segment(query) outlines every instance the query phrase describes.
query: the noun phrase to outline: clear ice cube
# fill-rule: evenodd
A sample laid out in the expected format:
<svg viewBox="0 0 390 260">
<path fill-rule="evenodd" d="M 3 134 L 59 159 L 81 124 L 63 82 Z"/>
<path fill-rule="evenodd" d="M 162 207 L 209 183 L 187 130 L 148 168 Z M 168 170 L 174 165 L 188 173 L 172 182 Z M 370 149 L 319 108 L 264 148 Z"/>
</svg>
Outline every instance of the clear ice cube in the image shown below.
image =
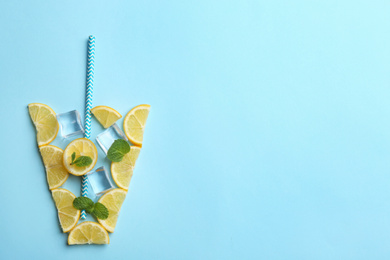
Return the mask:
<svg viewBox="0 0 390 260">
<path fill-rule="evenodd" d="M 124 139 L 125 141 L 129 141 L 121 130 L 117 125 L 115 122 L 112 126 L 111 126 L 106 130 L 97 136 L 96 140 L 103 151 L 104 151 L 106 155 L 108 151 L 114 141 L 118 139 Z"/>
<path fill-rule="evenodd" d="M 88 180 L 92 188 L 94 193 L 98 196 L 114 188 L 114 187 L 108 175 L 108 173 L 104 166 L 102 166 L 91 172 L 87 173 Z"/>
<path fill-rule="evenodd" d="M 77 110 L 73 110 L 65 113 L 57 114 L 57 119 L 61 130 L 61 134 L 63 138 L 67 138 L 71 136 L 84 133 L 84 129 L 81 120 L 79 112 Z"/>
</svg>

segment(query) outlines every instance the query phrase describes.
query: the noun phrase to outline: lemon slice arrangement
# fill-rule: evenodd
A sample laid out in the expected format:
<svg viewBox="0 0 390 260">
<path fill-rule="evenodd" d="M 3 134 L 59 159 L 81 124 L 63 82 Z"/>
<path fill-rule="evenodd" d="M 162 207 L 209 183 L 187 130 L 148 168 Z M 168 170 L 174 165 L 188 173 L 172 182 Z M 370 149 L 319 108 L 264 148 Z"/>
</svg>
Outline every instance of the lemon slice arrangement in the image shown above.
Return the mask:
<svg viewBox="0 0 390 260">
<path fill-rule="evenodd" d="M 123 121 L 124 134 L 132 144 L 126 153 L 118 154 L 108 155 L 111 161 L 111 177 L 117 187 L 108 191 L 101 196 L 96 203 L 88 198 L 79 198 L 68 190 L 62 187 L 66 182 L 70 174 L 77 176 L 82 176 L 92 171 L 98 160 L 98 154 L 96 146 L 93 141 L 85 138 L 76 139 L 68 143 L 64 149 L 50 144 L 57 136 L 59 129 L 55 111 L 46 105 L 39 103 L 30 103 L 28 107 L 29 113 L 36 130 L 36 138 L 46 174 L 47 183 L 57 210 L 59 222 L 62 232 L 68 233 L 68 245 L 93 244 L 109 244 L 109 233 L 114 232 L 121 208 L 125 200 L 137 160 L 141 150 L 146 123 L 151 106 L 145 104 L 136 106 L 127 113 Z M 105 129 L 111 126 L 123 116 L 114 109 L 107 106 L 98 106 L 90 110 L 96 119 Z M 97 222 L 87 221 L 80 222 L 80 208 L 96 217 Z"/>
</svg>

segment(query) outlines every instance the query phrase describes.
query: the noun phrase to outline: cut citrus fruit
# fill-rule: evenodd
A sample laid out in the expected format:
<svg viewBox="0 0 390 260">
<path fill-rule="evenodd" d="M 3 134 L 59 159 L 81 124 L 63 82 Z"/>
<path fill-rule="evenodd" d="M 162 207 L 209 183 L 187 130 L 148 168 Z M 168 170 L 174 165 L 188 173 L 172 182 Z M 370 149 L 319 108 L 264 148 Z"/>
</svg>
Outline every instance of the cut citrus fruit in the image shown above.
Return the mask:
<svg viewBox="0 0 390 260">
<path fill-rule="evenodd" d="M 109 236 L 107 232 L 102 226 L 97 223 L 89 221 L 85 221 L 75 227 L 69 234 L 68 239 L 68 245 L 90 244 L 109 244 Z"/>
<path fill-rule="evenodd" d="M 98 202 L 99 202 L 106 206 L 109 212 L 109 214 L 108 218 L 104 220 L 100 219 L 98 219 L 99 223 L 106 229 L 110 232 L 114 232 L 120 210 L 127 193 L 125 190 L 117 188 L 110 191 L 105 194 L 100 198 Z"/>
<path fill-rule="evenodd" d="M 84 138 L 80 138 L 74 140 L 70 143 L 68 145 L 65 149 L 63 155 L 63 163 L 68 172 L 74 175 L 79 176 L 83 175 L 87 173 L 92 170 L 95 165 L 97 161 L 98 155 L 96 147 L 93 142 L 88 139 Z M 72 161 L 72 155 L 75 151 L 76 159 L 81 156 L 88 156 L 92 159 L 92 163 L 89 165 L 80 167 L 75 164 L 71 165 Z"/>
<path fill-rule="evenodd" d="M 58 212 L 58 216 L 60 223 L 62 229 L 64 233 L 68 232 L 73 229 L 79 220 L 80 214 L 80 210 L 75 209 L 73 206 L 73 200 L 77 197 L 73 193 L 65 189 L 60 188 L 52 190 L 52 195 L 56 205 Z"/>
<path fill-rule="evenodd" d="M 124 131 L 128 139 L 134 144 L 138 146 L 142 146 L 144 130 L 150 109 L 150 105 L 144 104 L 135 107 L 127 113 L 127 114 L 124 119 L 123 126 Z"/>
<path fill-rule="evenodd" d="M 136 146 L 131 146 L 130 152 L 126 154 L 120 162 L 112 162 L 111 165 L 111 173 L 114 181 L 117 185 L 117 186 L 126 190 L 129 188 L 130 181 L 132 176 L 136 161 L 139 155 L 141 148 L 140 148 Z"/>
<path fill-rule="evenodd" d="M 91 113 L 94 115 L 101 125 L 105 128 L 107 128 L 114 124 L 118 119 L 122 118 L 122 116 L 119 112 L 112 108 L 107 106 L 97 106 L 92 109 L 91 108 Z"/>
<path fill-rule="evenodd" d="M 58 132 L 59 126 L 57 121 L 55 112 L 48 106 L 44 104 L 38 103 L 32 103 L 28 105 L 28 107 L 30 116 L 36 128 L 37 134 L 37 138 L 38 146 L 46 145 L 53 141 L 56 137 Z"/>
<path fill-rule="evenodd" d="M 46 176 L 50 191 L 51 190 L 59 187 L 65 183 L 69 176 L 68 172 L 63 165 L 63 150 L 55 146 L 51 145 L 45 145 L 40 147 L 40 151 L 46 171 Z"/>
</svg>

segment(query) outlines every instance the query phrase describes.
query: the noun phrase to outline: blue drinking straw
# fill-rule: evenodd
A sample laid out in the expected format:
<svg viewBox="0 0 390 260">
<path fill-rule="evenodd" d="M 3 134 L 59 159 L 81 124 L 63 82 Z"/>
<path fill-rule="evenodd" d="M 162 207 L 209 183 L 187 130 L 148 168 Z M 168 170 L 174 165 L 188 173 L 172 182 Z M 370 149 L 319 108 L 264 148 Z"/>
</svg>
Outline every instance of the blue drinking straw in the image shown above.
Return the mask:
<svg viewBox="0 0 390 260">
<path fill-rule="evenodd" d="M 93 93 L 94 74 L 95 44 L 95 37 L 91 35 L 88 42 L 88 60 L 87 83 L 86 95 L 85 120 L 85 138 L 90 139 L 91 129 L 91 113 L 90 111 L 92 107 Z M 88 178 L 85 174 L 82 177 L 82 197 L 88 197 Z M 86 219 L 86 212 L 83 210 L 81 213 L 81 219 Z"/>
</svg>

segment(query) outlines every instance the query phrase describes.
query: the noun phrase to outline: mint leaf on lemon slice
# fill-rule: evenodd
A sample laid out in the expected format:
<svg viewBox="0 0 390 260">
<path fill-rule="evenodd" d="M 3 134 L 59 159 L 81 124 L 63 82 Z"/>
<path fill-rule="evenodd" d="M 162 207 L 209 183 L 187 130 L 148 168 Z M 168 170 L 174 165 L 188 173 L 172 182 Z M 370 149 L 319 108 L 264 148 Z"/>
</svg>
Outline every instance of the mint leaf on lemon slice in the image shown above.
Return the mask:
<svg viewBox="0 0 390 260">
<path fill-rule="evenodd" d="M 75 164 L 76 166 L 81 167 L 85 166 L 89 166 L 92 162 L 93 161 L 91 157 L 87 156 L 82 156 L 78 157 L 75 161 L 76 154 L 74 151 L 71 156 L 72 162 L 69 164 L 71 165 Z"/>
<path fill-rule="evenodd" d="M 99 219 L 100 219 L 104 220 L 108 218 L 109 214 L 108 209 L 101 203 L 97 202 L 96 204 L 95 202 L 94 208 L 92 214 Z"/>
</svg>

